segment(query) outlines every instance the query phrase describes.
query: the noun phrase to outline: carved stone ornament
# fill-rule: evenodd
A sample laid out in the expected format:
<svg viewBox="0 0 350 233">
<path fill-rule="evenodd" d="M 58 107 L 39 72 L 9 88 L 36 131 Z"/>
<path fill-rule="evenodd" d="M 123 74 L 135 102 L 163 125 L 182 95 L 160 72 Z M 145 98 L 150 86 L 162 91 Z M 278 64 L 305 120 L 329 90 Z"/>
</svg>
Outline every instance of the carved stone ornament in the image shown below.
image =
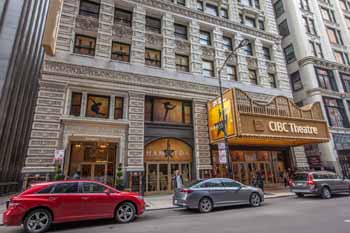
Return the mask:
<svg viewBox="0 0 350 233">
<path fill-rule="evenodd" d="M 215 53 L 215 49 L 210 47 L 205 46 L 201 46 L 202 54 L 203 58 L 204 57 L 214 58 Z"/>
<path fill-rule="evenodd" d="M 97 32 L 99 26 L 98 19 L 92 17 L 88 17 L 79 15 L 76 19 L 76 28 L 86 31 Z"/>
<path fill-rule="evenodd" d="M 163 37 L 161 35 L 146 33 L 146 44 L 149 45 L 156 47 L 160 47 L 161 49 L 163 42 Z"/>
<path fill-rule="evenodd" d="M 266 61 L 266 65 L 267 67 L 268 73 L 275 73 L 276 71 L 276 64 L 274 62 Z"/>
<path fill-rule="evenodd" d="M 246 58 L 247 60 L 248 67 L 257 68 L 257 59 L 253 57 L 248 57 Z"/>
<path fill-rule="evenodd" d="M 131 28 L 121 24 L 114 24 L 113 27 L 113 36 L 119 38 L 117 39 L 126 40 L 131 40 L 132 38 L 132 30 Z"/>
<path fill-rule="evenodd" d="M 189 53 L 190 51 L 190 43 L 188 41 L 180 40 L 175 40 L 176 47 L 176 51 L 179 51 L 185 53 Z"/>
</svg>

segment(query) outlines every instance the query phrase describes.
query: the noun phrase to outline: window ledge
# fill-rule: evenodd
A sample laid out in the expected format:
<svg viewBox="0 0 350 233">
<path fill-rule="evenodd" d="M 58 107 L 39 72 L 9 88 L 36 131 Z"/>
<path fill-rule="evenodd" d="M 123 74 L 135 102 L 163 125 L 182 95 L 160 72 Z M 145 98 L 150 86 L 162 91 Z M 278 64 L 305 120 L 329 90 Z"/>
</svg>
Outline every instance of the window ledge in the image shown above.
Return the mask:
<svg viewBox="0 0 350 233">
<path fill-rule="evenodd" d="M 118 125 L 127 126 L 129 125 L 129 121 L 126 119 L 106 119 L 100 118 L 86 117 L 82 117 L 67 115 L 63 115 L 60 119 L 65 123 L 77 123 L 96 124 L 103 124 Z"/>
</svg>

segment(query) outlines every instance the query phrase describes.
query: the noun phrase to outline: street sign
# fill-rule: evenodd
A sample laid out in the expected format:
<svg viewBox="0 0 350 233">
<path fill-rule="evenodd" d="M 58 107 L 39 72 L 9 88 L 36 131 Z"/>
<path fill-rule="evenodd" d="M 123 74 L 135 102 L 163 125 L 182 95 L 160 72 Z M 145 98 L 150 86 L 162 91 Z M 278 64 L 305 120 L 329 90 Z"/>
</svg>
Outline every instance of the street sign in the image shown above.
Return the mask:
<svg viewBox="0 0 350 233">
<path fill-rule="evenodd" d="M 219 163 L 222 164 L 226 164 L 227 162 L 226 151 L 226 147 L 225 143 L 218 143 L 219 155 Z"/>
<path fill-rule="evenodd" d="M 63 160 L 64 158 L 64 156 L 65 150 L 55 150 L 54 156 L 54 160 Z"/>
</svg>

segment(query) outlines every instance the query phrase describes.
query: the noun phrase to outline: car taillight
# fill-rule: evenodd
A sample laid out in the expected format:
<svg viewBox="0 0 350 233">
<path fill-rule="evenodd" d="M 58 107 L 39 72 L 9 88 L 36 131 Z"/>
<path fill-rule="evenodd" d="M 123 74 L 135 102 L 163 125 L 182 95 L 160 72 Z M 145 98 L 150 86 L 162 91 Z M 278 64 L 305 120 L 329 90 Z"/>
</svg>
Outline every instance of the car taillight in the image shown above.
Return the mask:
<svg viewBox="0 0 350 233">
<path fill-rule="evenodd" d="M 315 181 L 313 179 L 312 175 L 310 174 L 309 173 L 308 178 L 307 184 L 310 185 L 315 185 Z"/>
<path fill-rule="evenodd" d="M 193 191 L 194 190 L 186 189 L 181 189 L 180 192 L 185 193 L 192 193 Z"/>
<path fill-rule="evenodd" d="M 293 180 L 291 178 L 288 182 L 289 187 L 290 186 L 294 186 L 295 185 Z"/>
</svg>

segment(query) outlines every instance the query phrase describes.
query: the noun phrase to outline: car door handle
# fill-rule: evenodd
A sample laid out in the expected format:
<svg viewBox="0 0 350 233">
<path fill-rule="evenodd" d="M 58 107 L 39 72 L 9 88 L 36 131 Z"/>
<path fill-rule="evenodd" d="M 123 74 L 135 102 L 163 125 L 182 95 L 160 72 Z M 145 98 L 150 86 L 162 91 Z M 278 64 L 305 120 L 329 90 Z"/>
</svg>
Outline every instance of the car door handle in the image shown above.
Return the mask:
<svg viewBox="0 0 350 233">
<path fill-rule="evenodd" d="M 53 201 L 57 200 L 57 197 L 49 197 L 48 200 Z"/>
<path fill-rule="evenodd" d="M 88 200 L 90 198 L 88 197 L 81 197 L 82 200 Z"/>
</svg>

